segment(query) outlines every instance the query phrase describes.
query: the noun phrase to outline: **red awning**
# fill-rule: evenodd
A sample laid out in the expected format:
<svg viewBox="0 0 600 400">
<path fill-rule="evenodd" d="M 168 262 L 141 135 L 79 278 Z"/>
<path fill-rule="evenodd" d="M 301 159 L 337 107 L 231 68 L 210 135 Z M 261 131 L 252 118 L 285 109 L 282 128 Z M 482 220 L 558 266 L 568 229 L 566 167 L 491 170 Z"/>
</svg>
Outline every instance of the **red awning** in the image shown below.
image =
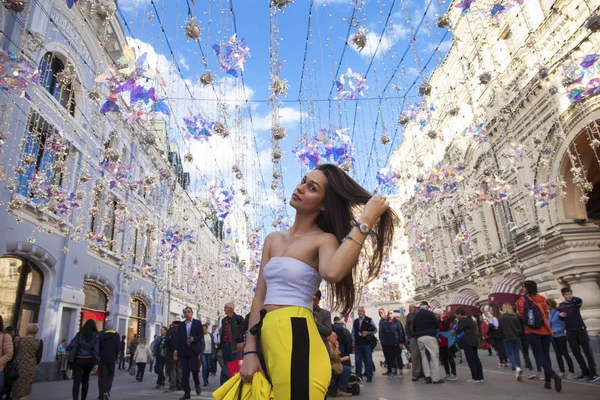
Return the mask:
<svg viewBox="0 0 600 400">
<path fill-rule="evenodd" d="M 464 289 L 458 293 L 449 303 L 445 308 L 447 315 L 455 314 L 457 308 L 460 307 L 464 308 L 467 314 L 473 315 L 480 315 L 481 313 L 480 309 L 476 305 L 478 297 L 477 293 L 471 289 Z"/>
<path fill-rule="evenodd" d="M 516 274 L 512 274 L 504 277 L 493 285 L 491 292 L 488 296 L 488 300 L 489 304 L 496 304 L 501 308 L 503 303 L 507 302 L 513 304 L 521 297 L 522 291 L 523 279 L 521 275 Z"/>
</svg>

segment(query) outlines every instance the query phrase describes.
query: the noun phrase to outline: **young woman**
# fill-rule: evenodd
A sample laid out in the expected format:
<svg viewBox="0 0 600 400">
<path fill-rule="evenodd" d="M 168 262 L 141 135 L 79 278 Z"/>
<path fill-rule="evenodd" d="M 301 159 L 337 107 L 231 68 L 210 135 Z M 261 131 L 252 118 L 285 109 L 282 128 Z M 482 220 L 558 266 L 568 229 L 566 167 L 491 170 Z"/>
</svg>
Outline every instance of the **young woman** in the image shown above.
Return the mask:
<svg viewBox="0 0 600 400">
<path fill-rule="evenodd" d="M 89 387 L 89 380 L 92 370 L 97 371 L 100 358 L 98 346 L 95 346 L 98 335 L 98 331 L 94 320 L 87 320 L 80 329 L 79 331 L 66 348 L 67 352 L 76 349 L 75 358 L 72 365 L 74 377 L 72 392 L 73 400 L 79 400 L 79 393 L 81 387 L 81 399 L 86 400 Z"/>
<path fill-rule="evenodd" d="M 493 347 L 496 351 L 498 355 L 499 359 L 498 368 L 507 368 L 509 365 L 509 361 L 505 353 L 503 337 L 499 328 L 499 324 L 500 312 L 498 306 L 491 303 L 489 311 L 486 315 L 488 319 L 488 340 Z"/>
<path fill-rule="evenodd" d="M 448 339 L 444 336 L 440 335 L 438 339 L 440 353 L 440 361 L 443 366 L 446 374 L 445 380 L 452 381 L 457 380 L 456 371 L 456 367 L 454 353 L 449 347 Z M 440 332 L 448 332 L 452 330 L 454 317 L 450 318 L 444 315 L 444 313 L 440 310 L 436 310 L 435 314 L 438 318 L 440 322 Z"/>
<path fill-rule="evenodd" d="M 516 316 L 513 305 L 509 303 L 503 303 L 502 310 L 503 314 L 499 318 L 499 329 L 504 341 L 504 348 L 507 356 L 510 361 L 515 372 L 515 376 L 518 381 L 522 381 L 522 372 L 519 351 L 521 342 L 520 337 L 523 326 L 520 318 Z"/>
<path fill-rule="evenodd" d="M 471 317 L 468 317 L 464 308 L 459 306 L 456 310 L 456 316 L 458 319 L 458 323 L 456 331 L 458 341 L 463 350 L 464 350 L 466 359 L 471 372 L 471 379 L 468 379 L 467 382 L 474 383 L 480 383 L 484 382 L 484 378 L 482 364 L 478 356 L 477 347 L 478 349 L 477 331 L 474 323 Z"/>
<path fill-rule="evenodd" d="M 278 400 L 323 400 L 332 377 L 328 353 L 316 327 L 312 312 L 312 298 L 324 278 L 330 285 L 332 295 L 343 316 L 353 308 L 355 297 L 353 273 L 366 240 L 370 248 L 367 270 L 368 280 L 377 276 L 386 252 L 393 239 L 394 224 L 397 219 L 384 197 L 372 196 L 339 168 L 325 163 L 308 173 L 294 191 L 289 204 L 297 210 L 293 226 L 287 231 L 270 233 L 265 240 L 260 271 L 250 314 L 249 327 L 253 327 L 260 322 L 261 310 L 266 310 L 266 315 L 262 321 L 260 342 L 249 330 L 245 347 L 241 375 L 243 381 L 251 381 L 254 374 L 262 370 L 257 351 L 259 345 L 264 358 L 267 374 L 273 386 L 273 397 Z M 355 213 L 363 204 L 362 212 L 357 219 Z"/>
</svg>

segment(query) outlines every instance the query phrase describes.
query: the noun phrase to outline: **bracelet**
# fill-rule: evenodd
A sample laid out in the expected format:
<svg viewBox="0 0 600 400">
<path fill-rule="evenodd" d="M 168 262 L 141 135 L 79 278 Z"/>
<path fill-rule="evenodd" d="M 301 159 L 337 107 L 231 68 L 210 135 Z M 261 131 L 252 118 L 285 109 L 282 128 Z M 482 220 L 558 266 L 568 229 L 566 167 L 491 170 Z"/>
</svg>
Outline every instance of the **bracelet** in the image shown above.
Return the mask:
<svg viewBox="0 0 600 400">
<path fill-rule="evenodd" d="M 351 236 L 349 235 L 344 238 L 344 242 L 346 240 L 351 240 L 358 244 L 362 247 L 363 245 L 364 244 L 360 242 Z"/>
<path fill-rule="evenodd" d="M 255 354 L 258 355 L 258 351 L 246 351 L 248 352 L 244 352 L 243 355 L 244 356 L 251 354 Z"/>
</svg>

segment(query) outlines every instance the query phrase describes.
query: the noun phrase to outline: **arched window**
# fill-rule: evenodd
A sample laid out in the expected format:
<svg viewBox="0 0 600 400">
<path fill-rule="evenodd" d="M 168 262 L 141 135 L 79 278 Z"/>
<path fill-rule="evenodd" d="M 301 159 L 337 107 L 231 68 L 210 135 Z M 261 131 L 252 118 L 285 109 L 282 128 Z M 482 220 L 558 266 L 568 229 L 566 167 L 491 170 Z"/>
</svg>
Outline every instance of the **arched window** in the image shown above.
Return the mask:
<svg viewBox="0 0 600 400">
<path fill-rule="evenodd" d="M 65 71 L 65 66 L 64 62 L 51 52 L 45 54 L 40 63 L 40 86 L 44 87 L 64 108 L 68 110 L 71 115 L 74 115 L 76 106 L 72 82 L 61 81 L 59 73 L 60 74 Z M 72 67 L 68 66 L 67 72 L 72 71 Z"/>
<path fill-rule="evenodd" d="M 147 318 L 147 306 L 145 302 L 141 299 L 134 296 L 130 300 L 131 315 L 129 319 L 127 339 L 128 344 L 134 337 L 136 334 L 140 339 L 145 338 Z"/>
<path fill-rule="evenodd" d="M 18 258 L 7 256 L 0 259 L 0 314 L 3 318 L 5 326 L 12 325 L 20 335 L 24 335 L 27 324 L 38 322 L 39 312 L 42 299 L 42 294 L 44 281 L 42 272 L 31 262 Z"/>
<path fill-rule="evenodd" d="M 94 320 L 99 331 L 103 329 L 106 316 L 106 312 L 108 308 L 108 294 L 102 287 L 90 282 L 84 282 L 83 289 L 85 298 L 83 307 L 81 307 L 80 316 L 80 327 L 88 320 Z"/>
</svg>

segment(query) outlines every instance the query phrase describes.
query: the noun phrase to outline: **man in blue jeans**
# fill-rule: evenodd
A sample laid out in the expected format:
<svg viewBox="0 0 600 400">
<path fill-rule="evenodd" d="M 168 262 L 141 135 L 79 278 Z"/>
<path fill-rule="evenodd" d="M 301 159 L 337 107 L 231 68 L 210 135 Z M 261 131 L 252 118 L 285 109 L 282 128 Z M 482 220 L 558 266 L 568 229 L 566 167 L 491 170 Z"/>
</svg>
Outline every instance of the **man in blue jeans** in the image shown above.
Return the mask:
<svg viewBox="0 0 600 400">
<path fill-rule="evenodd" d="M 242 316 L 235 314 L 233 303 L 227 303 L 224 307 L 224 309 L 226 316 L 222 319 L 220 333 L 223 365 L 220 382 L 222 386 L 229 378 L 228 373 L 228 363 L 236 360 L 239 353 L 240 357 L 244 347 L 244 337 L 243 337 L 245 330 L 244 319 Z"/>
<path fill-rule="evenodd" d="M 359 317 L 354 320 L 352 334 L 355 345 L 354 349 L 355 353 L 356 375 L 361 378 L 362 374 L 362 364 L 364 361 L 366 372 L 367 382 L 372 382 L 373 374 L 373 367 L 371 338 L 377 331 L 372 319 L 366 316 L 364 307 L 360 306 L 357 310 Z"/>
</svg>

